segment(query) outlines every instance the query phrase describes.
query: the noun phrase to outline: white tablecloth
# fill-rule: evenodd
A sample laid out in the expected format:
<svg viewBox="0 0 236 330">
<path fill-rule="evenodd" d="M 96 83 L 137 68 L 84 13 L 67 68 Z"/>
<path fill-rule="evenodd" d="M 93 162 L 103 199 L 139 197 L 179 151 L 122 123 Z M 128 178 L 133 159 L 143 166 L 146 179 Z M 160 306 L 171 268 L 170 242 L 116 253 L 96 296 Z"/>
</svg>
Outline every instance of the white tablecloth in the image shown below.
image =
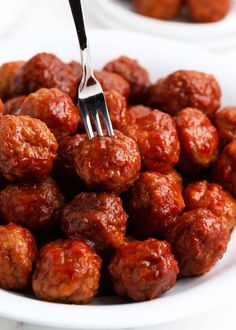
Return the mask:
<svg viewBox="0 0 236 330">
<path fill-rule="evenodd" d="M 26 0 L 0 0 L 0 54 L 1 52 L 1 39 L 14 37 L 23 38 L 30 38 L 44 35 L 48 38 L 49 34 L 57 36 L 68 31 L 68 33 L 74 33 L 74 28 L 68 4 L 66 0 L 42 0 L 38 1 Z M 235 330 L 236 326 L 235 317 L 235 304 L 232 297 L 228 297 L 224 305 L 203 314 L 197 315 L 190 319 L 180 321 L 165 325 L 149 328 L 151 330 L 208 330 Z M 50 330 L 48 328 L 2 319 L 0 319 L 0 330 Z M 224 49 L 216 54 L 228 65 L 232 65 L 235 69 L 232 69 L 232 74 L 236 73 L 236 47 L 229 49 Z M 98 25 L 95 18 L 91 18 L 86 12 L 88 26 L 94 28 L 99 28 L 103 26 Z M 89 2 L 94 0 L 85 0 Z"/>
</svg>

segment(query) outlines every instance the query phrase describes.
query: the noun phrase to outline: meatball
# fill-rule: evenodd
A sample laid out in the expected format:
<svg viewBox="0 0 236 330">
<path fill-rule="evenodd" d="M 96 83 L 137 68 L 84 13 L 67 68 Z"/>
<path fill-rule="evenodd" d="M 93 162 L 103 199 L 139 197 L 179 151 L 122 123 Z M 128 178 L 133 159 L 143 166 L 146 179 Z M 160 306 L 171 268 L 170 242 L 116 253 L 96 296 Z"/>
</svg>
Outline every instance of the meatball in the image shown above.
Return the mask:
<svg viewBox="0 0 236 330">
<path fill-rule="evenodd" d="M 102 251 L 109 247 L 116 248 L 123 243 L 126 229 L 126 224 L 127 216 L 123 208 L 121 199 L 116 195 L 108 193 L 89 193 L 82 193 L 75 197 L 63 210 L 62 223 L 62 228 L 67 238 L 84 239 L 91 241 L 97 251 Z"/>
<path fill-rule="evenodd" d="M 74 134 L 77 129 L 79 118 L 79 114 L 77 109 L 69 95 L 55 88 L 50 89 L 42 88 L 36 92 L 29 95 L 21 106 L 20 110 L 16 113 L 19 115 L 28 116 L 39 119 L 46 123 L 49 128 L 55 136 L 58 139 L 66 135 Z"/>
<path fill-rule="evenodd" d="M 109 266 L 109 270 L 113 280 L 115 289 L 119 296 L 129 297 L 136 301 L 141 301 L 150 300 L 158 297 L 163 293 L 172 288 L 175 284 L 179 270 L 177 262 L 172 253 L 170 244 L 164 241 L 159 241 L 155 239 L 149 239 L 142 242 L 138 241 L 130 242 L 122 245 L 117 251 Z"/>
<path fill-rule="evenodd" d="M 126 121 L 127 125 L 132 125 L 137 124 L 150 114 L 152 110 L 151 108 L 141 105 L 137 105 L 129 108 L 126 114 Z"/>
<path fill-rule="evenodd" d="M 137 12 L 142 15 L 155 18 L 157 19 L 166 20 L 170 20 L 177 17 L 180 12 L 181 7 L 182 3 L 183 0 L 134 0 L 134 7 Z"/>
<path fill-rule="evenodd" d="M 73 98 L 75 98 L 77 94 L 78 84 L 76 79 L 70 66 L 69 66 L 63 62 L 53 54 L 44 53 L 40 53 L 31 58 L 28 62 L 26 62 L 23 66 L 18 72 L 13 79 L 11 87 L 13 94 L 17 96 L 17 95 L 28 94 L 36 91 L 41 88 L 57 88 L 64 92 L 68 94 Z"/>
<path fill-rule="evenodd" d="M 114 73 L 108 72 L 103 70 L 101 71 L 95 70 L 94 72 L 96 77 L 100 83 L 104 91 L 109 91 L 113 90 L 117 92 L 126 98 L 129 96 L 130 92 L 130 86 L 126 79 L 124 79 L 121 75 Z"/>
<path fill-rule="evenodd" d="M 27 96 L 23 95 L 21 96 L 15 97 L 5 102 L 5 114 L 12 115 L 14 115 L 20 108 L 24 101 L 25 101 L 26 97 Z"/>
<path fill-rule="evenodd" d="M 234 140 L 224 148 L 221 154 L 218 158 L 216 162 L 213 167 L 213 178 L 218 182 L 236 198 L 236 140 Z"/>
<path fill-rule="evenodd" d="M 186 0 L 191 18 L 194 22 L 203 23 L 207 23 L 216 22 L 224 18 L 228 13 L 230 9 L 232 1 L 230 0 Z"/>
<path fill-rule="evenodd" d="M 64 200 L 62 195 L 55 181 L 48 177 L 42 181 L 34 184 L 22 183 L 9 185 L 0 192 L 0 215 L 5 223 L 16 223 L 25 227 L 37 234 L 47 232 L 50 230 L 54 229 L 59 222 Z"/>
<path fill-rule="evenodd" d="M 197 108 L 209 116 L 212 116 L 220 106 L 221 90 L 219 85 L 214 76 L 196 71 L 181 70 L 173 73 L 166 77 L 166 78 L 159 81 L 149 89 L 149 97 L 147 102 L 150 106 L 159 108 L 164 111 L 172 115 L 176 115 L 178 112 L 187 107 Z"/>
<path fill-rule="evenodd" d="M 72 72 L 75 78 L 76 78 L 77 83 L 78 85 L 81 81 L 83 75 L 83 71 L 82 67 L 80 63 L 76 61 L 71 61 L 68 65 L 72 70 Z"/>
<path fill-rule="evenodd" d="M 165 174 L 168 179 L 174 184 L 175 184 L 182 194 L 183 188 L 183 180 L 181 175 L 173 168 L 168 171 L 162 174 Z"/>
<path fill-rule="evenodd" d="M 233 229 L 236 223 L 236 201 L 232 198 L 230 194 L 223 190 L 221 186 L 214 183 L 210 183 L 204 180 L 189 185 L 185 191 L 184 198 L 186 205 L 187 210 L 193 210 L 199 208 L 206 208 L 208 209 L 217 216 L 221 218 L 227 226 L 230 231 Z"/>
<path fill-rule="evenodd" d="M 218 134 L 216 129 L 206 115 L 199 110 L 192 108 L 186 108 L 179 112 L 176 118 L 176 125 L 181 146 L 181 153 L 179 166 L 183 171 L 188 172 L 193 168 L 194 170 L 198 170 L 198 168 L 205 168 L 209 166 L 216 158 L 218 151 Z"/>
<path fill-rule="evenodd" d="M 180 270 L 180 274 L 184 276 L 194 276 L 201 275 L 209 271 L 214 264 L 222 257 L 226 250 L 229 239 L 230 238 L 229 231 L 224 221 L 209 210 L 201 208 L 186 212 L 181 216 L 178 219 L 175 224 L 167 235 L 167 240 L 171 241 L 173 252 L 179 264 Z"/>
<path fill-rule="evenodd" d="M 180 150 L 180 146 L 177 134 L 175 123 L 171 116 L 158 110 L 154 110 L 146 117 L 141 120 L 135 125 L 127 125 L 122 128 L 122 132 L 126 135 L 134 139 L 137 143 L 141 154 L 143 167 L 146 169 L 158 171 L 162 172 L 169 169 L 177 163 L 179 159 Z"/>
<path fill-rule="evenodd" d="M 78 134 L 71 136 L 65 136 L 57 142 L 59 146 L 58 149 L 58 156 L 54 162 L 53 174 L 59 183 L 62 190 L 70 200 L 72 196 L 72 198 L 82 190 L 80 189 L 84 187 L 83 183 L 79 177 L 73 165 L 72 157 L 72 153 L 73 149 L 78 147 L 80 143 L 87 139 L 87 134 Z"/>
<path fill-rule="evenodd" d="M 4 64 L 0 67 L 0 99 L 1 97 L 4 101 L 12 97 L 11 92 L 11 82 L 14 77 L 23 65 L 25 63 L 22 61 L 17 61 L 13 62 L 9 62 Z"/>
<path fill-rule="evenodd" d="M 5 107 L 0 97 L 0 115 L 2 115 L 5 111 Z"/>
<path fill-rule="evenodd" d="M 146 69 L 141 66 L 138 61 L 132 59 L 125 56 L 122 56 L 110 62 L 105 65 L 104 70 L 110 72 L 118 74 L 125 78 L 129 82 L 130 86 L 130 96 L 131 102 L 136 103 L 141 103 L 146 97 L 147 92 L 150 85 L 149 75 Z"/>
<path fill-rule="evenodd" d="M 127 107 L 126 106 L 126 100 L 124 96 L 113 90 L 105 92 L 105 96 L 110 116 L 111 121 L 114 129 L 119 129 L 125 124 L 126 120 Z"/>
<path fill-rule="evenodd" d="M 20 290 L 25 289 L 29 287 L 34 263 L 36 259 L 37 248 L 35 240 L 32 234 L 26 229 L 22 227 L 15 224 L 9 224 L 6 226 L 0 226 L 0 261 L 1 265 L 0 270 L 0 287 L 4 289 L 11 289 Z"/>
<path fill-rule="evenodd" d="M 157 172 L 145 172 L 140 174 L 139 178 L 135 183 L 129 192 L 127 204 L 127 210 L 130 217 L 129 220 L 129 229 L 134 235 L 142 239 L 144 238 L 153 237 L 164 238 L 167 230 L 172 226 L 175 221 L 176 216 L 180 214 L 184 208 L 185 204 L 179 188 L 175 183 L 168 179 L 168 177 Z"/>
<path fill-rule="evenodd" d="M 96 137 L 90 140 L 86 140 L 79 145 L 78 148 L 73 149 L 72 154 L 74 165 L 78 174 L 90 189 L 102 191 L 111 192 L 118 194 L 128 189 L 136 179 L 140 170 L 141 164 L 140 154 L 136 142 L 132 139 L 123 135 L 120 131 L 115 131 L 114 137 L 105 136 L 101 137 Z"/>
<path fill-rule="evenodd" d="M 220 111 L 215 114 L 214 120 L 219 133 L 220 145 L 224 146 L 229 143 L 233 140 L 236 139 L 236 107 L 225 107 Z"/>
<path fill-rule="evenodd" d="M 39 298 L 48 301 L 80 304 L 79 303 L 87 303 L 92 297 L 96 295 L 99 284 L 100 276 L 100 271 L 102 262 L 100 258 L 85 242 L 77 240 L 57 240 L 46 245 L 40 250 L 32 282 L 34 293 Z"/>
<path fill-rule="evenodd" d="M 38 181 L 49 174 L 52 168 L 53 161 L 56 157 L 56 153 L 58 145 L 54 136 L 43 122 L 37 119 L 31 118 L 27 116 L 19 116 L 19 117 L 7 115 L 2 117 L 0 121 L 0 170 L 4 177 L 10 181 L 19 180 L 34 180 Z"/>
</svg>

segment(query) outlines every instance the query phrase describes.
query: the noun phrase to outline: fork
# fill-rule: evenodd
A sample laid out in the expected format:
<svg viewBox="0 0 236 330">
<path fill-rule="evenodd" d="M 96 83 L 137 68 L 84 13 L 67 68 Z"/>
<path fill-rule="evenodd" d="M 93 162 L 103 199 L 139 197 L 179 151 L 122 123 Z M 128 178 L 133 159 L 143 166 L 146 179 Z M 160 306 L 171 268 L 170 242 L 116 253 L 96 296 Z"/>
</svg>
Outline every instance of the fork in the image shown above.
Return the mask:
<svg viewBox="0 0 236 330">
<path fill-rule="evenodd" d="M 82 0 L 69 0 L 70 5 L 79 41 L 81 54 L 81 62 L 83 70 L 83 74 L 81 82 L 79 87 L 78 94 L 78 98 L 82 119 L 89 139 L 93 139 L 94 135 L 90 117 L 92 117 L 95 128 L 97 132 L 98 136 L 103 136 L 103 130 L 102 128 L 99 114 L 101 113 L 105 126 L 108 135 L 113 137 L 114 133 L 103 90 L 100 84 L 94 75 L 93 70 L 91 65 L 90 52 L 87 39 L 83 14 Z"/>
</svg>

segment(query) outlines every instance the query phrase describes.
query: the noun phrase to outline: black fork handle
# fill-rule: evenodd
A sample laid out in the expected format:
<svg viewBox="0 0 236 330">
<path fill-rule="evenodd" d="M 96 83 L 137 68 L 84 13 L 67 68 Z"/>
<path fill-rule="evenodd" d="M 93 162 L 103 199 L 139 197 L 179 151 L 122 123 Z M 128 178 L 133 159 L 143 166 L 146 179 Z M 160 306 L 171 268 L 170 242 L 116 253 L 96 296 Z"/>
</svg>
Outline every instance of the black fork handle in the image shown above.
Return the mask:
<svg viewBox="0 0 236 330">
<path fill-rule="evenodd" d="M 78 39 L 79 39 L 80 47 L 82 51 L 86 48 L 87 48 L 87 38 L 84 21 L 83 11 L 82 4 L 82 0 L 69 0 L 70 5 L 74 20 L 76 28 Z"/>
</svg>

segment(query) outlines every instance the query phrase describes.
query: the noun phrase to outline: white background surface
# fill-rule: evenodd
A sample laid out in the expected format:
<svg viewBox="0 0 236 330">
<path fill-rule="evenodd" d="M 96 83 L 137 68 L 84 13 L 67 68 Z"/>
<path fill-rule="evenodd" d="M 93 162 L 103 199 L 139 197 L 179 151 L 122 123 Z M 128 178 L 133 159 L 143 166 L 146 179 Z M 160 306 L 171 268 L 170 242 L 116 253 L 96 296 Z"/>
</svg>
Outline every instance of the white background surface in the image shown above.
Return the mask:
<svg viewBox="0 0 236 330">
<path fill-rule="evenodd" d="M 45 35 L 45 38 L 56 36 L 64 35 L 68 33 L 74 33 L 74 28 L 68 5 L 66 0 L 42 0 L 38 1 L 34 0 L 0 0 L 0 57 L 1 55 L 1 39 L 16 37 L 25 39 Z M 198 315 L 193 318 L 161 326 L 149 328 L 151 330 L 212 330 L 234 330 L 236 329 L 234 296 L 236 293 L 227 299 L 223 306 L 221 304 L 218 308 L 204 314 Z M 49 328 L 40 327 L 7 320 L 0 319 L 0 330 L 48 330 Z M 227 50 L 223 49 L 217 54 L 222 60 L 222 64 L 232 65 L 232 74 L 236 74 L 236 49 L 232 48 Z M 102 27 L 93 16 L 93 19 L 87 12 L 87 22 L 89 27 Z M 4 304 L 4 301 L 0 301 L 0 304 Z M 92 2 L 94 0 L 84 0 Z"/>
</svg>

